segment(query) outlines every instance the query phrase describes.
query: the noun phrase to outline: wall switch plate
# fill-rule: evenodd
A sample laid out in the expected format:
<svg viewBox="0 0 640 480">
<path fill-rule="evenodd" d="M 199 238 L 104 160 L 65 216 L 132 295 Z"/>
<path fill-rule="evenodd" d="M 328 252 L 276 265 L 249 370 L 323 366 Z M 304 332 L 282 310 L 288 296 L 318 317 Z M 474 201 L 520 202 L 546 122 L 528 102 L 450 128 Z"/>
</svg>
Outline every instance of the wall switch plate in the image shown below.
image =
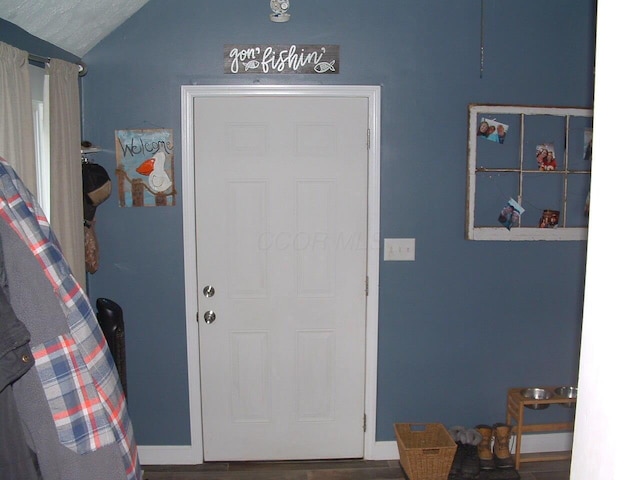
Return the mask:
<svg viewBox="0 0 640 480">
<path fill-rule="evenodd" d="M 384 261 L 415 261 L 415 238 L 384 238 Z"/>
</svg>

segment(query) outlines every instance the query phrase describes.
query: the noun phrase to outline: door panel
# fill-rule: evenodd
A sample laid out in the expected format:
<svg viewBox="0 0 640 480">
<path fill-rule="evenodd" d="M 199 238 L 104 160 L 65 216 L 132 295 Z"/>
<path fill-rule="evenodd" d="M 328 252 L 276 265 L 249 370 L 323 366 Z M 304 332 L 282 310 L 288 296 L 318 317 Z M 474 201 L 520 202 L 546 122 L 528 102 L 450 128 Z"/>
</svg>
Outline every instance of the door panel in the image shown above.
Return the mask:
<svg viewBox="0 0 640 480">
<path fill-rule="evenodd" d="M 216 291 L 211 298 L 200 293 L 198 305 L 205 460 L 259 460 L 362 457 L 363 451 L 365 308 L 367 225 L 367 146 L 368 104 L 367 98 L 270 96 L 197 97 L 194 102 L 194 139 L 198 292 L 210 284 Z M 202 321 L 207 310 L 216 313 L 212 324 Z"/>
</svg>

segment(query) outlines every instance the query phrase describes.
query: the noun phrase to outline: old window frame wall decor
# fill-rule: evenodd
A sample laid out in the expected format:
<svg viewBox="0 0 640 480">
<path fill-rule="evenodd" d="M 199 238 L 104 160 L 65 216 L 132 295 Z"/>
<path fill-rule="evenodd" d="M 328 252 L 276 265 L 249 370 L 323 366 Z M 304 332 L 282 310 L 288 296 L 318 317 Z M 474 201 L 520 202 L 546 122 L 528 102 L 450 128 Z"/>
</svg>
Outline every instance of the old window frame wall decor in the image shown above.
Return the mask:
<svg viewBox="0 0 640 480">
<path fill-rule="evenodd" d="M 490 105 L 470 104 L 468 110 L 468 149 L 466 239 L 473 240 L 515 241 L 539 240 L 576 241 L 586 240 L 588 227 L 588 200 L 591 175 L 591 157 L 585 155 L 587 138 L 591 138 L 593 110 L 584 108 L 511 105 Z M 548 144 L 555 149 L 554 166 L 546 169 L 536 162 L 536 149 Z M 501 209 L 510 204 L 522 206 L 524 212 L 515 223 L 507 228 L 499 220 L 503 219 Z M 507 127 L 507 133 L 498 141 L 497 136 L 491 141 L 479 131 L 482 121 Z M 557 222 L 552 228 L 542 228 L 543 218 L 548 212 L 554 212 Z"/>
</svg>

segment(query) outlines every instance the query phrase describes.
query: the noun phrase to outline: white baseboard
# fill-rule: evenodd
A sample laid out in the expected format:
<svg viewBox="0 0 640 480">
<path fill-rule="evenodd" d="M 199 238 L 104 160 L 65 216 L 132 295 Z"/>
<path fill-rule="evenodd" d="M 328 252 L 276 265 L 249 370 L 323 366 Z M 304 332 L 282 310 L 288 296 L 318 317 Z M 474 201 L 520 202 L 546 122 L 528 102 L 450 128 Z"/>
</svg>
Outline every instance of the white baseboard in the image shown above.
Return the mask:
<svg viewBox="0 0 640 480">
<path fill-rule="evenodd" d="M 190 446 L 139 446 L 138 450 L 141 465 L 186 465 L 199 464 L 203 462 L 202 452 Z M 563 451 L 569 451 L 572 447 L 573 433 L 561 433 L 535 434 L 522 435 L 521 453 L 529 453 Z M 399 456 L 397 445 L 395 441 L 375 442 L 367 460 L 398 460 Z"/>
<path fill-rule="evenodd" d="M 197 451 L 191 446 L 138 446 L 138 452 L 141 465 L 193 465 L 203 463 L 203 455 L 201 451 Z"/>
<path fill-rule="evenodd" d="M 375 442 L 368 458 L 365 459 L 370 460 L 395 460 L 399 459 L 399 454 L 396 441 L 385 441 L 379 442 Z"/>
<path fill-rule="evenodd" d="M 563 433 L 534 434 L 527 434 L 522 436 L 521 453 L 556 452 L 554 451 L 568 451 L 572 449 L 573 433 L 562 432 Z M 368 460 L 395 460 L 399 459 L 399 455 L 396 442 L 394 441 L 386 441 L 382 442 L 375 442 Z M 516 446 L 512 443 L 512 452 Z"/>
</svg>

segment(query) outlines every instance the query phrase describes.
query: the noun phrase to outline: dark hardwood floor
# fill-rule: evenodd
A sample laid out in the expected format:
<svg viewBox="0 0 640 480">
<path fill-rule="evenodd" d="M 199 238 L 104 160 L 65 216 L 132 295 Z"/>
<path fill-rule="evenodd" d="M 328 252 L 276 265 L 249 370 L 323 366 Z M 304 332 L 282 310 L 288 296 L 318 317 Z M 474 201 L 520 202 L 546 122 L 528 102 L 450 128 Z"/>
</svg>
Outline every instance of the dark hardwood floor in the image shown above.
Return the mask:
<svg viewBox="0 0 640 480">
<path fill-rule="evenodd" d="M 237 462 L 215 462 L 189 466 L 144 466 L 144 480 L 408 480 L 398 461 L 339 460 L 339 461 Z M 553 462 L 539 462 L 523 463 L 519 471 L 521 480 L 569 480 L 570 461 L 555 461 Z"/>
</svg>

